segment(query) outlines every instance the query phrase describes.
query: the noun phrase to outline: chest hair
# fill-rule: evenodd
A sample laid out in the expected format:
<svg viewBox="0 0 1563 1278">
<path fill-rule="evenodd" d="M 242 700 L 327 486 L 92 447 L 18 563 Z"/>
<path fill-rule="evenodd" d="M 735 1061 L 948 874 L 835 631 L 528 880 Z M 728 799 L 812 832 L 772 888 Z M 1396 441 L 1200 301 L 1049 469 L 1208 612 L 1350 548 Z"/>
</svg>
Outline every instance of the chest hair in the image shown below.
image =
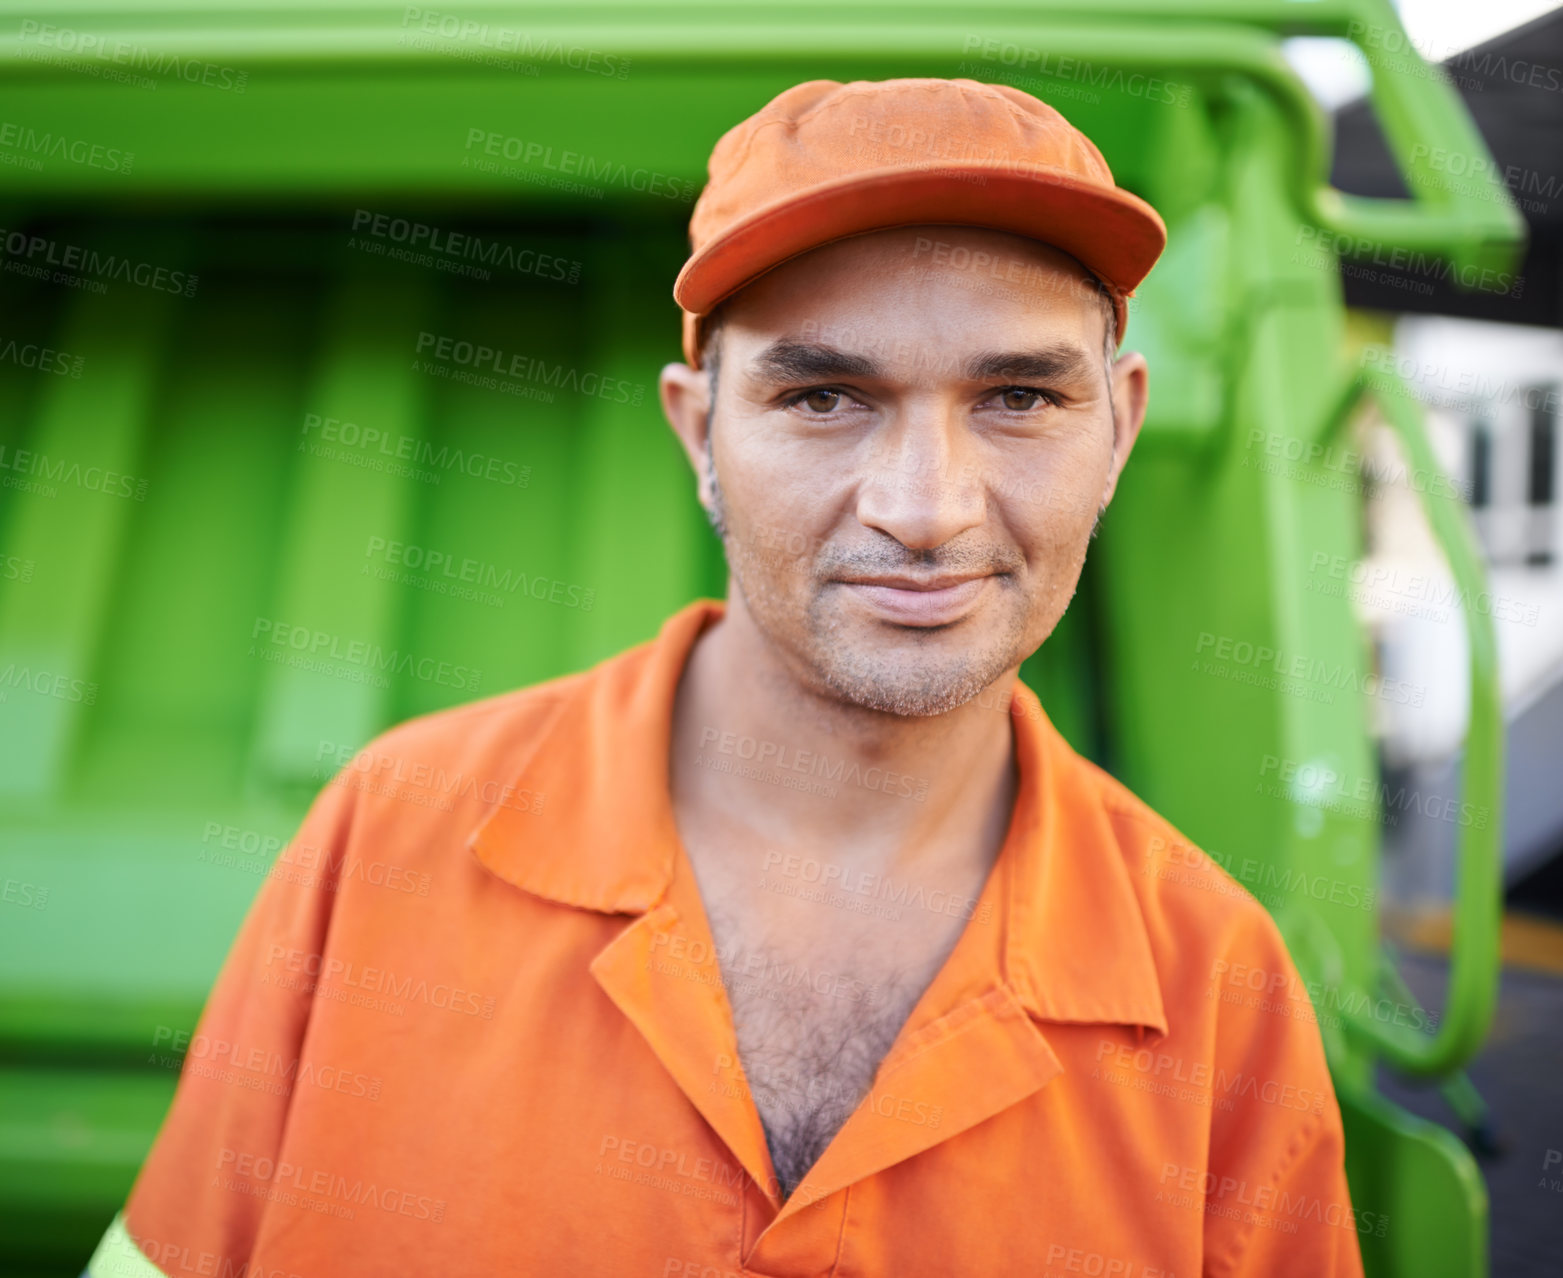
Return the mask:
<svg viewBox="0 0 1563 1278">
<path fill-rule="evenodd" d="M 740 1059 L 763 1126 L 783 1199 L 792 1193 L 867 1092 L 884 1057 L 926 985 L 885 964 L 843 963 L 798 947 L 754 946 L 741 951 L 730 930 L 712 920 L 733 1016 Z"/>
</svg>

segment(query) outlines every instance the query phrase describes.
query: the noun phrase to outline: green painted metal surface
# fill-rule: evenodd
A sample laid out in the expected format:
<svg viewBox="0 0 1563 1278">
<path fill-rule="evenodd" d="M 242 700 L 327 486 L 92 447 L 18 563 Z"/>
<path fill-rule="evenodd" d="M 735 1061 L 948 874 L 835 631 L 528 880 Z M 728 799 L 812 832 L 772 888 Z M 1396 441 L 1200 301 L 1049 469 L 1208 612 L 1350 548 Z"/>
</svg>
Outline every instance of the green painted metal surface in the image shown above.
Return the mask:
<svg viewBox="0 0 1563 1278">
<path fill-rule="evenodd" d="M 1421 183 L 1410 205 L 1346 199 L 1326 190 L 1323 119 L 1277 53 L 1279 34 L 1355 35 L 1396 21 L 1378 1 L 964 5 L 856 4 L 467 4 L 458 18 L 384 5 L 62 5 L 47 14 L 0 4 L 0 841 L 0 1263 L 75 1274 L 123 1199 L 175 1086 L 178 1052 L 247 905 L 315 790 L 371 734 L 406 717 L 579 669 L 643 639 L 688 598 L 725 593 L 725 571 L 655 397 L 656 370 L 679 352 L 671 290 L 710 144 L 732 124 L 799 79 L 970 76 L 1025 88 L 1064 111 L 1169 221 L 1169 250 L 1132 307 L 1128 341 L 1152 361 L 1151 415 L 1065 622 L 1024 670 L 1058 724 L 1254 891 L 1279 920 L 1312 992 L 1348 1119 L 1354 1203 L 1390 1222 L 1363 1245 L 1372 1275 L 1484 1273 L 1485 1203 L 1464 1147 L 1370 1093 L 1375 1061 L 1446 1074 L 1479 1047 L 1493 1001 L 1496 825 L 1463 846 L 1454 988 L 1436 1039 L 1381 1022 L 1376 815 L 1344 812 L 1297 777 L 1376 778 L 1369 704 L 1386 693 L 1346 599 L 1316 592 L 1315 557 L 1361 554 L 1360 500 L 1337 440 L 1350 393 L 1336 254 L 1385 247 L 1444 254 L 1461 267 L 1503 269 L 1521 233 L 1507 200 Z M 1486 154 L 1459 102 L 1437 79 L 1384 73 L 1373 90 L 1393 150 L 1409 175 L 1418 144 Z M 1468 800 L 1498 809 L 1495 682 L 1476 620 Z M 1432 515 L 1462 582 L 1479 575 L 1456 503 Z M 1424 447 L 1406 401 L 1373 384 L 1410 449 Z"/>
</svg>

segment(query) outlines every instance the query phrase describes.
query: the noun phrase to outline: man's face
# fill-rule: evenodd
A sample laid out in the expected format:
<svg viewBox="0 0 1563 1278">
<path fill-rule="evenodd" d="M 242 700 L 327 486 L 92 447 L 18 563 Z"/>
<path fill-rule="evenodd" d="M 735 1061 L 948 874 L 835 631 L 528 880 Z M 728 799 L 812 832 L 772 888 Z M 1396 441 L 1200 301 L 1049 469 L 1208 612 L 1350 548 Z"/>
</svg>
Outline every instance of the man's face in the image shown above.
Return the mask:
<svg viewBox="0 0 1563 1278">
<path fill-rule="evenodd" d="M 935 716 L 966 702 L 1030 655 L 1052 632 L 1075 590 L 1097 513 L 1106 506 L 1144 411 L 1144 361 L 1130 354 L 1110 370 L 1104 358 L 1105 318 L 1097 290 L 1074 260 L 1031 240 L 991 230 L 916 226 L 872 233 L 819 248 L 760 277 L 725 306 L 716 403 L 707 404 L 707 377 L 678 364 L 663 372 L 663 403 L 698 470 L 707 470 L 706 418 L 713 473 L 701 476 L 701 496 L 723 541 L 736 586 L 762 635 L 797 679 L 822 696 L 898 716 Z"/>
</svg>

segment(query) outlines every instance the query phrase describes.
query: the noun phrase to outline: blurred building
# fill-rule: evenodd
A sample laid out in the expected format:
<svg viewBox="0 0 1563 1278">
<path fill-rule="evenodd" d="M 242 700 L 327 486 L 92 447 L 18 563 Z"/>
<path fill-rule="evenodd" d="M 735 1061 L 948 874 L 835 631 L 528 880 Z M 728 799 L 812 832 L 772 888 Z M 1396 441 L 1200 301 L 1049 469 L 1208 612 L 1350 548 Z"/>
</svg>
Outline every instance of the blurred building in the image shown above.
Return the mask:
<svg viewBox="0 0 1563 1278">
<path fill-rule="evenodd" d="M 1424 521 L 1415 475 L 1408 475 L 1387 429 L 1366 427 L 1367 473 L 1382 477 L 1369 499 L 1369 557 L 1354 569 L 1355 598 L 1377 640 L 1385 676 L 1409 680 L 1426 691 L 1419 704 L 1385 704 L 1380 724 L 1385 767 L 1386 890 L 1400 906 L 1421 912 L 1449 898 L 1456 836 L 1462 823 L 1486 818 L 1461 808 L 1459 766 L 1469 693 L 1463 607 L 1476 607 L 1493 617 L 1506 719 L 1505 878 L 1510 887 L 1563 853 L 1563 522 L 1557 509 L 1563 478 L 1559 416 L 1563 401 L 1563 52 L 1563 8 L 1442 62 L 1479 127 L 1496 163 L 1490 170 L 1478 157 L 1429 152 L 1417 182 L 1513 198 L 1529 226 L 1529 248 L 1513 277 L 1493 278 L 1466 290 L 1446 275 L 1373 263 L 1372 270 L 1342 270 L 1347 305 L 1378 317 L 1378 343 L 1364 348 L 1363 361 L 1393 366 L 1423 405 L 1433 446 L 1471 512 L 1489 572 L 1489 591 L 1476 601 L 1460 598 Z M 1365 100 L 1336 111 L 1333 182 L 1347 192 L 1383 197 L 1409 196 Z"/>
</svg>

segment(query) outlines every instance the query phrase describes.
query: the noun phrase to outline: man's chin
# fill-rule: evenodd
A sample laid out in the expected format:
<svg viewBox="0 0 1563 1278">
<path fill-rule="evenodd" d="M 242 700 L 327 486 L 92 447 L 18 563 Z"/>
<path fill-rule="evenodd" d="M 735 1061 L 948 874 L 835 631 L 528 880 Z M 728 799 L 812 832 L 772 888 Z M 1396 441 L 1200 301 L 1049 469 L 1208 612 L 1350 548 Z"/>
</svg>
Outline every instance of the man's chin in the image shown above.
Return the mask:
<svg viewBox="0 0 1563 1278">
<path fill-rule="evenodd" d="M 854 705 L 881 713 L 923 718 L 949 713 L 979 695 L 1020 659 L 1010 649 L 1009 618 L 994 615 L 993 607 L 980 608 L 949 625 L 933 627 L 892 624 L 878 616 L 865 616 L 852 609 L 836 607 L 816 623 L 805 661 L 828 694 Z"/>
<path fill-rule="evenodd" d="M 989 662 L 979 662 L 968 653 L 930 663 L 925 652 L 914 664 L 896 661 L 894 652 L 880 646 L 844 651 L 839 647 L 821 656 L 815 667 L 817 676 L 828 693 L 842 701 L 871 711 L 905 717 L 926 718 L 949 713 L 976 697 L 1004 672 L 1008 665 L 1000 664 L 989 674 Z"/>
<path fill-rule="evenodd" d="M 975 687 L 925 684 L 913 685 L 888 681 L 874 683 L 866 682 L 831 680 L 831 691 L 841 700 L 865 710 L 906 718 L 934 718 L 954 711 L 978 695 L 985 685 Z"/>
</svg>

